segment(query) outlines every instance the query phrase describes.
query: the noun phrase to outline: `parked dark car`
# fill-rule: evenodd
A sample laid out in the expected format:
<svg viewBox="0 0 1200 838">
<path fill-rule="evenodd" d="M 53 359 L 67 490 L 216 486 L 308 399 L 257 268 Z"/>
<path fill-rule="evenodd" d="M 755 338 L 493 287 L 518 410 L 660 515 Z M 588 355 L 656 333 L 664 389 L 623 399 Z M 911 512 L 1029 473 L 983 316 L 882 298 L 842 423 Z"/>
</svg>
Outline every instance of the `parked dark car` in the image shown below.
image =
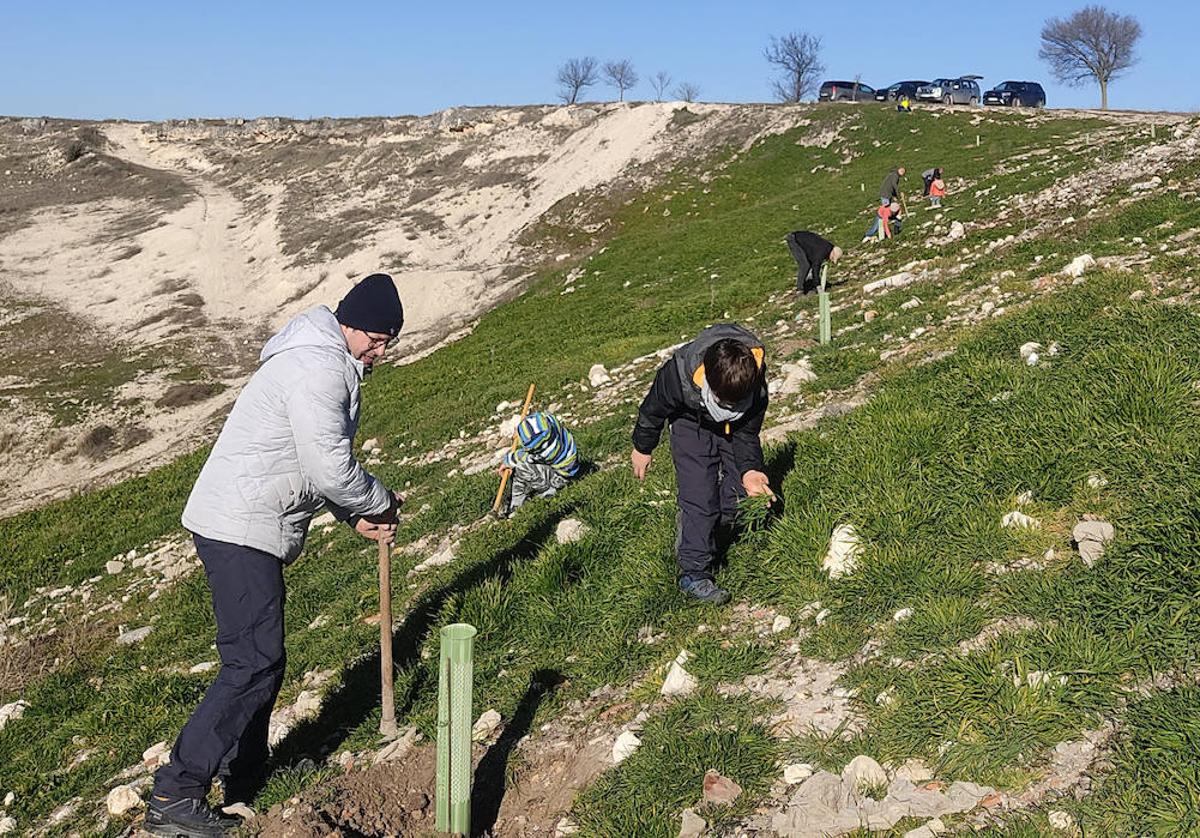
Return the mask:
<svg viewBox="0 0 1200 838">
<path fill-rule="evenodd" d="M 977 105 L 981 100 L 981 92 L 977 80 L 982 77 L 974 75 L 968 75 L 955 78 L 939 78 L 929 84 L 920 86 L 916 93 L 916 98 L 923 101 L 934 102 L 941 102 L 946 105 L 957 104 Z"/>
<path fill-rule="evenodd" d="M 876 90 L 875 99 L 878 101 L 894 101 L 898 100 L 904 96 L 908 96 L 911 99 L 916 98 L 916 92 L 919 87 L 929 84 L 929 82 L 922 80 L 909 80 L 895 83 L 886 88 Z"/>
<path fill-rule="evenodd" d="M 876 97 L 877 91 L 868 85 L 851 81 L 825 81 L 819 89 L 818 100 L 823 102 L 834 101 L 873 101 Z"/>
<path fill-rule="evenodd" d="M 1006 81 L 986 92 L 983 97 L 983 105 L 989 105 L 1042 108 L 1046 106 L 1046 96 L 1043 88 L 1038 82 L 1018 81 Z"/>
</svg>

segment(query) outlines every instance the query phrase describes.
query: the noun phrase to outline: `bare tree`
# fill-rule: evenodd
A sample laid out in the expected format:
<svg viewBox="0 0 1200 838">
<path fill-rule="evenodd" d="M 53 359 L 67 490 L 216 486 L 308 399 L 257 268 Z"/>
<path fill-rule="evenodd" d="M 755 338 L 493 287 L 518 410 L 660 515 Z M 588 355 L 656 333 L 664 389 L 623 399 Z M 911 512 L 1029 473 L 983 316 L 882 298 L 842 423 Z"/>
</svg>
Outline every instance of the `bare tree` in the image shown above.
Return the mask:
<svg viewBox="0 0 1200 838">
<path fill-rule="evenodd" d="M 557 79 L 560 86 L 559 97 L 567 104 L 572 105 L 576 103 L 579 95 L 583 90 L 595 84 L 598 79 L 598 62 L 594 57 L 571 58 L 558 68 Z"/>
<path fill-rule="evenodd" d="M 655 75 L 651 77 L 650 83 L 654 90 L 656 101 L 662 101 L 666 91 L 672 81 L 671 76 L 664 71 L 658 71 Z"/>
<path fill-rule="evenodd" d="M 772 36 L 764 53 L 765 59 L 779 71 L 779 77 L 772 80 L 773 92 L 780 102 L 797 103 L 815 92 L 821 74 L 825 68 L 819 59 L 822 39 L 804 32 L 788 34 L 779 38 Z"/>
<path fill-rule="evenodd" d="M 674 95 L 680 100 L 690 103 L 695 102 L 699 96 L 700 88 L 695 84 L 687 81 L 683 81 L 675 88 Z"/>
<path fill-rule="evenodd" d="M 603 73 L 606 80 L 610 85 L 618 89 L 619 93 L 619 101 L 623 101 L 624 92 L 636 85 L 639 79 L 631 62 L 625 58 L 621 60 L 606 62 L 603 67 Z"/>
<path fill-rule="evenodd" d="M 1111 12 L 1101 5 L 1086 6 L 1065 19 L 1049 18 L 1042 28 L 1039 57 L 1047 62 L 1055 79 L 1073 86 L 1080 86 L 1093 79 L 1099 84 L 1101 96 L 1101 109 L 1108 109 L 1108 83 L 1138 61 L 1133 49 L 1141 35 L 1141 26 L 1134 17 Z"/>
</svg>

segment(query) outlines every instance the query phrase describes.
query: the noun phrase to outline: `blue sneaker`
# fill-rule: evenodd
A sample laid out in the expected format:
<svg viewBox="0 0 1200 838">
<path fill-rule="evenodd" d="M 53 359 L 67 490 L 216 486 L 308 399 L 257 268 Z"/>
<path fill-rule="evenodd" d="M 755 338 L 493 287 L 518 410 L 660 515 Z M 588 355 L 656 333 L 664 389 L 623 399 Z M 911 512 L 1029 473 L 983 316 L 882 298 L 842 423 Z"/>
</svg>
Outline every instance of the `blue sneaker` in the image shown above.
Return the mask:
<svg viewBox="0 0 1200 838">
<path fill-rule="evenodd" d="M 716 605 L 723 605 L 729 602 L 731 598 L 729 593 L 716 585 L 712 579 L 706 578 L 695 579 L 689 576 L 684 576 L 679 579 L 679 587 L 684 592 L 698 600 Z"/>
</svg>

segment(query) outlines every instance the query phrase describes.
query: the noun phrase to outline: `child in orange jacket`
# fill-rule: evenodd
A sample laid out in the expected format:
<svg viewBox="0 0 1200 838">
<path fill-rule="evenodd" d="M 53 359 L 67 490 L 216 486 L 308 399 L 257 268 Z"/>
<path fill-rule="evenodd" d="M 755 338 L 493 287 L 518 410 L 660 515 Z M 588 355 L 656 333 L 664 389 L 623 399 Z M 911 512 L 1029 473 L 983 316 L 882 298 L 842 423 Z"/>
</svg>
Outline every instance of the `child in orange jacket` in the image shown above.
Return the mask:
<svg viewBox="0 0 1200 838">
<path fill-rule="evenodd" d="M 882 238 L 891 238 L 899 229 L 900 224 L 899 219 L 902 208 L 900 202 L 893 199 L 888 205 L 881 205 L 877 210 L 877 216 L 863 238 L 864 243 L 873 240 L 878 236 Z"/>
<path fill-rule="evenodd" d="M 930 190 L 929 194 L 931 203 L 931 208 L 937 208 L 941 207 L 941 199 L 946 195 L 946 187 L 943 179 L 940 174 L 930 183 Z"/>
</svg>

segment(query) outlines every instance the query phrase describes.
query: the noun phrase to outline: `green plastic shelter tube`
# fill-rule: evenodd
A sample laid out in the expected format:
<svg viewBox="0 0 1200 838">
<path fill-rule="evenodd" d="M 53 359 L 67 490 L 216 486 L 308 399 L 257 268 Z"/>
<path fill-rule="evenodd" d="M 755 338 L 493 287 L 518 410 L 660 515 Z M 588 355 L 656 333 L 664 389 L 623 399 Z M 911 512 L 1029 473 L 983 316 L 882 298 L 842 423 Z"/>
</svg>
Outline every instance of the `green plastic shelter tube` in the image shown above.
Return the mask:
<svg viewBox="0 0 1200 838">
<path fill-rule="evenodd" d="M 827 289 L 827 274 L 828 264 L 822 265 L 820 286 L 818 294 L 819 320 L 819 341 L 822 345 L 830 343 L 831 338 L 831 315 L 829 295 Z"/>
<path fill-rule="evenodd" d="M 436 803 L 436 827 L 439 832 L 465 836 L 470 834 L 471 748 L 472 709 L 473 649 L 477 629 L 469 624 L 459 623 L 446 626 L 441 630 L 441 648 L 439 662 Z"/>
</svg>

